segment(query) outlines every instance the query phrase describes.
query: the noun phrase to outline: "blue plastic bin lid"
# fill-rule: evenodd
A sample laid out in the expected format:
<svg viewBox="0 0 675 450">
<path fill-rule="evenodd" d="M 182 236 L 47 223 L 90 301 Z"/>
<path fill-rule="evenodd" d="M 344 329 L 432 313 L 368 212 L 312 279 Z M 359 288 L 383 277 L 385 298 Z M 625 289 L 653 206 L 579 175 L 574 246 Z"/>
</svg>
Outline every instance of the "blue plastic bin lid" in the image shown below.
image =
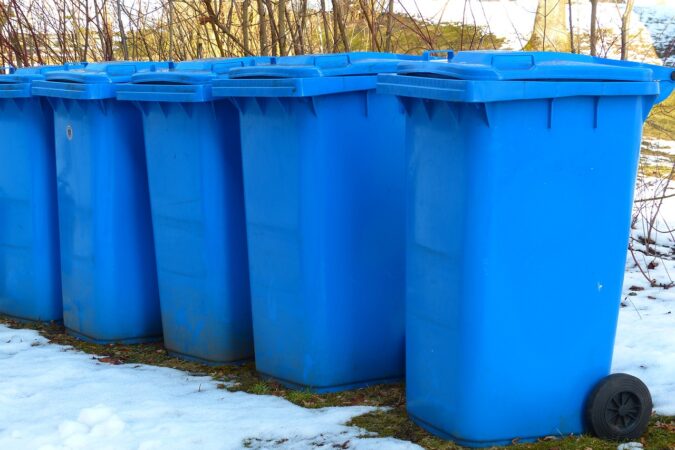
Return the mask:
<svg viewBox="0 0 675 450">
<path fill-rule="evenodd" d="M 188 61 L 177 63 L 173 68 L 166 70 L 159 70 L 151 72 L 140 72 L 134 75 L 131 81 L 134 83 L 158 83 L 195 84 L 202 84 L 207 83 L 220 76 L 226 76 L 233 69 L 261 64 L 270 65 L 274 58 L 270 57 L 243 57 L 241 58 L 217 58 Z"/>
<path fill-rule="evenodd" d="M 229 77 L 233 79 L 240 78 L 301 78 L 373 75 L 381 73 L 391 73 L 396 71 L 401 61 L 428 61 L 428 52 L 421 56 L 387 53 L 365 52 L 355 52 L 351 53 L 279 57 L 272 60 L 272 64 L 266 65 L 259 65 L 234 69 L 229 72 Z"/>
<path fill-rule="evenodd" d="M 31 83 L 36 80 L 43 80 L 48 72 L 78 69 L 85 67 L 86 63 L 82 63 L 70 63 L 62 65 L 57 65 L 41 66 L 13 69 L 12 73 L 5 75 L 0 75 L 0 98 L 5 97 L 31 97 Z"/>
<path fill-rule="evenodd" d="M 53 97 L 79 99 L 97 99 L 114 98 L 117 87 L 120 83 L 130 82 L 133 75 L 142 71 L 155 71 L 159 69 L 167 69 L 173 67 L 173 62 L 143 62 L 121 61 L 119 62 L 109 62 L 91 63 L 80 69 L 51 71 L 47 73 L 44 80 L 33 82 L 33 94 L 37 95 Z"/>
<path fill-rule="evenodd" d="M 665 82 L 665 97 L 672 89 L 673 70 L 660 66 L 607 59 L 577 54 L 546 52 L 469 51 L 460 52 L 448 61 L 408 62 L 399 64 L 397 72 L 400 76 L 380 76 L 378 91 L 404 96 L 432 98 L 472 102 L 495 101 L 580 95 L 630 95 L 650 95 L 659 93 L 658 82 Z M 392 85 L 408 86 L 408 89 L 392 88 Z M 442 84 L 443 79 L 457 82 Z"/>
<path fill-rule="evenodd" d="M 434 61 L 423 63 L 403 63 L 398 66 L 397 73 L 418 73 L 433 74 L 445 77 L 469 80 L 529 80 L 552 81 L 654 81 L 654 66 L 623 61 L 617 61 L 577 54 L 548 52 L 520 52 L 468 51 L 459 53 L 449 61 Z"/>
<path fill-rule="evenodd" d="M 138 72 L 131 77 L 131 84 L 120 85 L 117 90 L 117 99 L 122 100 L 145 101 L 188 102 L 200 102 L 212 100 L 212 95 L 210 83 L 218 77 L 227 77 L 230 70 L 237 68 L 261 64 L 270 64 L 273 59 L 269 57 L 244 57 L 240 58 L 219 58 L 195 60 L 177 63 L 172 69 Z"/>
<path fill-rule="evenodd" d="M 220 97 L 276 97 L 299 97 L 320 95 L 343 92 L 374 89 L 376 84 L 375 76 L 380 73 L 388 73 L 395 72 L 402 61 L 430 61 L 431 52 L 426 52 L 422 55 L 408 55 L 388 53 L 361 52 L 335 54 L 291 56 L 272 58 L 271 63 L 230 69 L 227 79 L 220 78 L 213 83 L 215 96 Z M 451 50 L 442 52 L 452 54 Z"/>
</svg>

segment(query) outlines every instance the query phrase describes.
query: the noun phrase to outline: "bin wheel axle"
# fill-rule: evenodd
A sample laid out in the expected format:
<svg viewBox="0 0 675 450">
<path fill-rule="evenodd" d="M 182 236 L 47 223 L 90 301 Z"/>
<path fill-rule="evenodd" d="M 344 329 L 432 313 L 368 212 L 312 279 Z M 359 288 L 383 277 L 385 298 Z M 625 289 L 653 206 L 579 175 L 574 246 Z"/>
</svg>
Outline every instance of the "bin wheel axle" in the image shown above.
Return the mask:
<svg viewBox="0 0 675 450">
<path fill-rule="evenodd" d="M 589 396 L 586 413 L 586 418 L 590 432 L 603 439 L 615 440 L 634 439 L 638 438 L 646 431 L 652 409 L 652 400 L 648 389 L 640 379 L 627 374 L 613 374 L 601 380 Z"/>
</svg>

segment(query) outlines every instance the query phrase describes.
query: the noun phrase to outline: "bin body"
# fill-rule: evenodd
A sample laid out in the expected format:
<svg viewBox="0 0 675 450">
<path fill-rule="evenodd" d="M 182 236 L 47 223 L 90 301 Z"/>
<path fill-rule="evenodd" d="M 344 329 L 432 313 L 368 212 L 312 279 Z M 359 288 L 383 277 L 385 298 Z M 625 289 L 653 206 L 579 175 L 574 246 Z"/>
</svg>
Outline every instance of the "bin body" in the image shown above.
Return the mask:
<svg viewBox="0 0 675 450">
<path fill-rule="evenodd" d="M 140 112 L 133 105 L 114 100 L 115 83 L 127 80 L 129 74 L 147 65 L 124 63 L 90 64 L 86 70 L 50 74 L 47 80 L 34 84 L 33 90 L 35 94 L 49 97 L 54 113 L 58 207 L 59 212 L 64 316 L 64 324 L 69 333 L 87 340 L 100 343 L 118 342 L 131 343 L 161 339 L 161 327 L 148 189 Z"/>
<path fill-rule="evenodd" d="M 45 99 L 32 96 L 30 90 L 32 81 L 43 78 L 45 72 L 66 68 L 62 66 L 44 66 L 33 68 L 20 69 L 13 74 L 0 76 L 0 134 L 3 138 L 3 143 L 0 147 L 0 274 L 0 313 L 23 320 L 40 321 L 60 321 L 62 317 L 61 286 L 59 256 L 53 128 L 53 114 Z"/>
<path fill-rule="evenodd" d="M 372 73 L 359 68 L 359 54 L 324 57 L 305 57 L 278 61 L 277 67 L 244 68 L 230 71 L 230 79 L 213 83 L 216 97 L 230 97 L 240 108 L 247 230 L 257 371 L 292 387 L 322 392 L 339 390 L 402 378 L 404 369 L 403 298 L 404 258 L 404 192 L 403 111 L 392 98 L 374 93 Z M 343 67 L 363 71 L 361 76 L 339 76 Z M 327 60 L 337 72 L 322 67 Z M 349 62 L 340 67 L 340 57 Z M 306 78 L 304 69 L 313 66 Z"/>
<path fill-rule="evenodd" d="M 238 58 L 226 60 L 210 60 L 179 63 L 173 71 L 139 74 L 132 79 L 134 83 L 118 89 L 118 99 L 133 100 L 142 113 L 145 138 L 165 348 L 172 353 L 184 358 L 210 363 L 228 363 L 253 358 L 253 342 L 249 287 L 241 155 L 238 112 L 232 102 L 212 100 L 210 83 L 219 71 L 241 64 L 254 63 L 255 58 Z"/>
<path fill-rule="evenodd" d="M 481 447 L 510 443 L 515 437 L 525 440 L 583 432 L 584 401 L 597 382 L 609 373 L 621 292 L 643 121 L 658 95 L 659 83 L 636 80 L 628 82 L 598 80 L 594 82 L 518 80 L 473 82 L 461 65 L 483 56 L 469 52 L 449 67 L 454 79 L 402 75 L 380 78 L 379 92 L 398 94 L 408 114 L 406 146 L 408 163 L 407 204 L 407 408 L 411 418 L 430 431 L 464 445 Z M 425 74 L 424 68 L 406 69 Z"/>
</svg>

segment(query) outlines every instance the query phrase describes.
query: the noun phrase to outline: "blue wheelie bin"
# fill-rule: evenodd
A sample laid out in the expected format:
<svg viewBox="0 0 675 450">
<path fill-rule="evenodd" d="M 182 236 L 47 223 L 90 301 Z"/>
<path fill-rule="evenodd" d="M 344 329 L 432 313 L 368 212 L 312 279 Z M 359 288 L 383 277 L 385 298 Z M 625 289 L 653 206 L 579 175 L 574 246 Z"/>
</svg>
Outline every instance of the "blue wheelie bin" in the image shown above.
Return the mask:
<svg viewBox="0 0 675 450">
<path fill-rule="evenodd" d="M 118 83 L 128 82 L 133 74 L 139 71 L 167 67 L 169 63 L 113 62 L 88 64 L 85 69 L 49 72 L 43 80 L 33 82 L 33 95 L 48 97 L 54 111 L 57 193 L 59 214 L 64 324 L 69 333 L 87 340 L 100 343 L 119 342 L 129 343 L 160 339 L 162 331 L 160 315 L 141 115 L 132 104 L 115 100 Z"/>
<path fill-rule="evenodd" d="M 235 58 L 193 61 L 178 63 L 173 70 L 138 73 L 132 77 L 132 83 L 120 86 L 117 92 L 117 99 L 133 101 L 142 113 L 144 130 L 165 348 L 175 355 L 208 363 L 226 363 L 253 358 L 253 349 L 240 143 L 239 138 L 239 113 L 229 101 L 212 101 L 211 82 L 232 68 L 268 61 L 270 58 Z"/>
<path fill-rule="evenodd" d="M 82 67 L 82 65 L 66 66 L 47 66 L 19 69 L 9 75 L 0 75 L 0 195 L 0 313 L 23 320 L 44 321 L 59 321 L 62 317 L 61 286 L 59 259 L 58 228 L 54 153 L 53 114 L 46 100 L 31 96 L 32 81 L 43 79 L 46 72 Z"/>
<path fill-rule="evenodd" d="M 424 58 L 391 54 L 354 53 L 280 58 L 272 64 L 230 69 L 228 78 L 215 80 L 213 90 L 215 98 L 228 98 L 239 107 L 256 365 L 258 371 L 289 386 L 324 393 L 403 378 L 404 372 L 404 150 L 403 145 L 404 113 L 393 97 L 375 94 L 376 73 L 394 70 L 400 61 Z"/>
<path fill-rule="evenodd" d="M 377 92 L 397 95 L 407 113 L 407 407 L 409 415 L 424 428 L 466 446 L 483 447 L 548 436 L 563 436 L 588 430 L 606 438 L 636 439 L 646 428 L 652 405 L 648 390 L 637 378 L 622 374 L 609 375 L 621 293 L 643 122 L 654 104 L 665 99 L 673 89 L 673 69 L 569 54 L 510 52 L 462 52 L 445 62 L 400 65 L 397 74 L 381 75 Z"/>
</svg>

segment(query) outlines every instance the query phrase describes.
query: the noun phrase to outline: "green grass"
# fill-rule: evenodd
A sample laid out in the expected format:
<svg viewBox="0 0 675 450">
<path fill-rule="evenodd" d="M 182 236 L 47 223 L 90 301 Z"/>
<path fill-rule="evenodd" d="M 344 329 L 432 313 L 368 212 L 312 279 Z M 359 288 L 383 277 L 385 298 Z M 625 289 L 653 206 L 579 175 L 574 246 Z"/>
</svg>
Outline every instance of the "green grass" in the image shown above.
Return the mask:
<svg viewBox="0 0 675 450">
<path fill-rule="evenodd" d="M 459 445 L 437 438 L 411 422 L 406 415 L 404 405 L 400 407 L 376 411 L 354 418 L 349 424 L 360 427 L 384 437 L 391 437 L 411 441 L 427 449 L 434 450 L 451 450 L 462 449 Z M 603 440 L 586 435 L 558 438 L 553 436 L 541 439 L 537 442 L 526 444 L 516 442 L 508 447 L 492 447 L 495 448 L 507 448 L 513 450 L 616 450 L 618 443 Z M 648 431 L 640 440 L 646 450 L 675 450 L 675 417 L 653 416 Z"/>
<path fill-rule="evenodd" d="M 264 380 L 259 377 L 252 362 L 238 365 L 208 366 L 172 357 L 158 344 L 120 345 L 101 345 L 84 342 L 65 334 L 63 326 L 56 324 L 21 323 L 0 315 L 0 323 L 15 328 L 30 328 L 38 331 L 53 343 L 70 346 L 78 350 L 98 356 L 100 361 L 112 364 L 145 364 L 179 369 L 195 375 L 207 375 L 220 382 L 217 386 L 222 389 L 282 397 L 295 404 L 308 408 L 365 405 L 385 408 L 354 418 L 350 424 L 384 437 L 393 437 L 414 442 L 425 448 L 434 450 L 459 449 L 458 445 L 434 437 L 411 422 L 405 412 L 405 390 L 403 384 L 382 385 L 330 394 L 314 394 L 308 390 L 300 391 L 290 390 L 273 381 Z M 605 441 L 587 436 L 561 438 L 548 438 L 532 444 L 515 444 L 508 448 L 514 450 L 616 450 L 617 443 Z M 647 450 L 675 450 L 675 417 L 654 416 L 648 431 L 641 441 Z M 265 444 L 254 439 L 243 443 L 246 448 L 257 448 Z"/>
<path fill-rule="evenodd" d="M 250 390 L 251 393 L 259 395 L 264 395 L 269 394 L 272 390 L 270 386 L 265 382 L 258 382 L 253 385 Z"/>
<path fill-rule="evenodd" d="M 653 138 L 669 140 L 675 140 L 675 94 L 674 94 L 660 104 L 654 107 L 644 127 L 644 136 Z"/>
</svg>

